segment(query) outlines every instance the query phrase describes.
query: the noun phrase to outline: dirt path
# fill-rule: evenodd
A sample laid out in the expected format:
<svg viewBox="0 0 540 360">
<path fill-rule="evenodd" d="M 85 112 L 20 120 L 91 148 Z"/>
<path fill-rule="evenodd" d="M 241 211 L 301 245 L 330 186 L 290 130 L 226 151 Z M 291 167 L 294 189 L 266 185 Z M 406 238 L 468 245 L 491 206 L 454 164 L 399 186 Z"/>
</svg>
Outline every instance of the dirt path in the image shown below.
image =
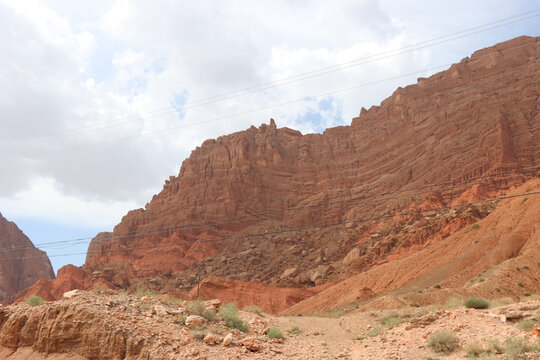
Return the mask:
<svg viewBox="0 0 540 360">
<path fill-rule="evenodd" d="M 297 334 L 289 334 L 282 348 L 283 354 L 287 354 L 286 358 L 297 359 L 332 359 L 345 358 L 362 360 L 367 359 L 415 360 L 422 359 L 467 359 L 464 346 L 474 342 L 480 343 L 486 351 L 491 341 L 498 341 L 503 351 L 506 340 L 510 337 L 523 338 L 531 344 L 540 343 L 540 338 L 518 328 L 517 324 L 524 316 L 540 316 L 540 300 L 526 303 L 519 303 L 495 309 L 480 310 L 461 308 L 449 310 L 423 309 L 405 309 L 397 311 L 380 311 L 351 313 L 338 318 L 327 318 L 307 316 L 295 316 L 279 317 L 271 321 L 278 327 L 289 330 L 297 325 L 301 332 Z M 429 337 L 443 329 L 452 332 L 457 338 L 459 347 L 452 353 L 448 355 L 433 352 L 428 345 Z M 539 352 L 522 355 L 521 359 L 536 359 L 540 357 Z M 507 354 L 492 353 L 490 359 L 505 359 Z M 379 327 L 381 331 L 378 335 L 368 336 L 376 332 Z M 505 317 L 518 317 L 502 322 Z"/>
</svg>

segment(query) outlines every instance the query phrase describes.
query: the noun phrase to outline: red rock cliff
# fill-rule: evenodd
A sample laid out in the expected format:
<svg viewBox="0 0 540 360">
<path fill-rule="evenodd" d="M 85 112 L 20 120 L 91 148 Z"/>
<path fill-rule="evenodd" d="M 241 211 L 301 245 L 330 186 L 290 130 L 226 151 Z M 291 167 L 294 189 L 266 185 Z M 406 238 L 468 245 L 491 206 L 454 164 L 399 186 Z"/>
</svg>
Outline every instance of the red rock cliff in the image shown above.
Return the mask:
<svg viewBox="0 0 540 360">
<path fill-rule="evenodd" d="M 7 220 L 0 213 L 0 301 L 19 292 L 35 283 L 39 279 L 54 279 L 54 273 L 50 262 L 46 254 L 43 251 L 37 250 L 27 236 L 18 228 L 16 224 Z"/>
<path fill-rule="evenodd" d="M 346 230 L 311 231 L 237 240 L 211 241 L 216 238 L 249 232 L 261 232 L 291 227 L 300 227 L 358 218 L 366 215 L 386 213 L 406 207 L 415 199 L 413 195 L 399 200 L 336 203 L 315 207 L 304 206 L 340 199 L 416 187 L 450 181 L 455 185 L 454 190 L 439 194 L 442 204 L 460 195 L 466 189 L 458 187 L 475 177 L 500 173 L 531 174 L 520 170 L 540 165 L 540 122 L 538 93 L 540 38 L 521 37 L 479 51 L 444 71 L 425 79 L 419 79 L 417 84 L 398 89 L 378 106 L 365 110 L 347 126 L 328 129 L 322 134 L 303 135 L 297 131 L 285 128 L 278 129 L 274 123 L 206 141 L 184 161 L 178 175 L 166 181 L 163 190 L 142 209 L 130 211 L 115 228 L 113 234 L 101 234 L 90 243 L 86 267 L 93 270 L 113 265 L 132 276 L 151 276 L 169 272 L 184 271 L 198 264 L 205 264 L 197 270 L 216 276 L 229 276 L 275 283 L 283 270 L 290 268 L 290 275 L 312 267 L 308 276 L 317 279 L 316 271 L 327 273 L 333 262 L 342 259 L 358 236 Z M 501 190 L 521 180 L 515 177 L 510 180 L 491 181 L 491 188 Z M 301 207 L 292 211 L 268 212 L 268 210 Z M 177 246 L 152 247 L 172 243 Z"/>
</svg>

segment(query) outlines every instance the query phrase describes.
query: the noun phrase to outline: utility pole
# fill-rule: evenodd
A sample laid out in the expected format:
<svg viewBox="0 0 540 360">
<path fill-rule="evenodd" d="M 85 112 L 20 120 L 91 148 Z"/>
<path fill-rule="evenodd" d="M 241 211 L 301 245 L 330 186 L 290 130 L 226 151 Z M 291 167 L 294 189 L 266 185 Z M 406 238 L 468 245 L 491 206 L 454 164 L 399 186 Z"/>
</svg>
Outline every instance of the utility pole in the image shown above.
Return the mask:
<svg viewBox="0 0 540 360">
<path fill-rule="evenodd" d="M 199 298 L 199 291 L 201 278 L 200 269 L 199 267 L 198 272 L 198 276 L 197 291 L 197 301 Z"/>
</svg>

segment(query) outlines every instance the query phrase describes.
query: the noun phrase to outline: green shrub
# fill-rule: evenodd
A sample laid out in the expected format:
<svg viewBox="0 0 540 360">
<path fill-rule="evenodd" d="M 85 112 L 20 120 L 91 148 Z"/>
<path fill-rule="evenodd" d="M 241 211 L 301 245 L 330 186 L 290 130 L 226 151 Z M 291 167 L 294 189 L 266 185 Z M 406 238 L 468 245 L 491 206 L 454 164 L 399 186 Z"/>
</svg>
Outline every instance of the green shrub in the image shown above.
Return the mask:
<svg viewBox="0 0 540 360">
<path fill-rule="evenodd" d="M 464 302 L 464 298 L 460 295 L 454 295 L 447 299 L 444 305 L 444 308 L 448 309 L 452 309 L 461 307 L 462 306 Z"/>
<path fill-rule="evenodd" d="M 402 322 L 401 318 L 397 317 L 390 317 L 385 320 L 384 325 L 385 325 L 390 328 L 394 328 L 393 327 L 398 325 Z"/>
<path fill-rule="evenodd" d="M 472 228 L 474 230 L 476 230 L 480 228 L 480 225 L 477 223 L 473 225 Z"/>
<path fill-rule="evenodd" d="M 191 302 L 187 305 L 186 309 L 189 315 L 192 315 L 203 316 L 203 314 L 206 309 L 206 307 L 205 303 L 201 300 L 196 300 Z"/>
<path fill-rule="evenodd" d="M 140 288 L 135 291 L 135 296 L 138 297 L 145 297 L 143 296 L 151 297 L 155 297 L 159 295 L 153 290 L 144 288 Z"/>
<path fill-rule="evenodd" d="M 508 356 L 509 359 L 518 359 L 521 354 L 532 351 L 536 350 L 536 347 L 533 345 L 528 343 L 526 339 L 521 337 L 509 337 L 506 342 L 505 347 L 505 352 Z"/>
<path fill-rule="evenodd" d="M 230 303 L 220 308 L 220 314 L 223 319 L 225 323 L 229 328 L 238 329 L 245 332 L 249 329 L 249 325 L 244 321 L 238 317 L 237 312 L 238 311 L 236 306 L 234 303 Z"/>
<path fill-rule="evenodd" d="M 200 315 L 208 321 L 211 322 L 215 320 L 216 315 L 216 311 L 212 309 L 205 309 L 202 313 L 202 315 Z"/>
<path fill-rule="evenodd" d="M 148 310 L 149 306 L 150 305 L 146 302 L 144 301 L 140 301 L 142 302 L 137 303 L 137 308 L 142 311 L 144 311 Z"/>
<path fill-rule="evenodd" d="M 224 333 L 224 329 L 218 326 L 214 326 L 212 329 L 212 332 L 218 334 L 222 334 Z"/>
<path fill-rule="evenodd" d="M 177 314 L 174 318 L 174 322 L 180 325 L 185 325 L 186 317 L 184 314 Z"/>
<path fill-rule="evenodd" d="M 465 306 L 465 307 L 469 308 L 480 309 L 486 309 L 488 308 L 490 304 L 488 300 L 478 297 L 471 297 L 466 301 Z"/>
<path fill-rule="evenodd" d="M 502 297 L 504 298 L 499 298 L 491 301 L 489 306 L 490 308 L 494 308 L 502 306 L 510 305 L 510 304 L 514 303 L 514 300 L 510 297 Z"/>
<path fill-rule="evenodd" d="M 189 315 L 195 315 L 200 316 L 211 322 L 215 320 L 216 312 L 216 311 L 210 308 L 207 309 L 204 301 L 200 300 L 196 300 L 188 304 L 186 309 Z"/>
<path fill-rule="evenodd" d="M 435 333 L 428 338 L 428 344 L 431 349 L 435 352 L 440 353 L 450 353 L 457 349 L 459 345 L 457 337 L 451 332 L 447 330 L 440 330 Z"/>
<path fill-rule="evenodd" d="M 32 296 L 31 296 L 24 301 L 25 304 L 32 306 L 38 306 L 43 304 L 46 302 L 43 298 L 39 296 L 34 295 Z"/>
<path fill-rule="evenodd" d="M 504 352 L 504 348 L 503 346 L 498 339 L 494 338 L 490 338 L 487 342 L 487 348 L 489 353 L 498 354 L 503 354 Z"/>
<path fill-rule="evenodd" d="M 255 313 L 259 315 L 263 314 L 262 313 L 262 311 L 258 306 L 252 305 L 248 305 L 250 306 L 244 306 L 242 310 L 242 311 L 247 312 Z"/>
<path fill-rule="evenodd" d="M 166 294 L 160 296 L 160 300 L 165 304 L 175 308 L 178 307 L 184 303 L 184 301 L 172 295 Z"/>
<path fill-rule="evenodd" d="M 288 333 L 293 334 L 300 334 L 302 332 L 300 328 L 298 327 L 300 326 L 295 325 L 291 327 L 288 331 Z"/>
<path fill-rule="evenodd" d="M 267 336 L 272 339 L 283 339 L 284 337 L 283 333 L 282 332 L 279 328 L 275 327 L 273 327 L 269 329 L 267 333 Z"/>
<path fill-rule="evenodd" d="M 344 314 L 343 310 L 339 309 L 330 309 L 332 310 L 316 311 L 312 312 L 310 315 L 314 317 L 331 318 L 338 318 L 344 315 Z"/>
<path fill-rule="evenodd" d="M 377 327 L 374 327 L 367 332 L 367 336 L 374 337 L 378 335 L 384 331 L 385 330 L 381 327 L 375 326 Z"/>
<path fill-rule="evenodd" d="M 203 340 L 206 335 L 208 334 L 208 330 L 200 327 L 194 327 L 191 331 L 193 338 L 197 339 L 198 340 Z"/>
<path fill-rule="evenodd" d="M 534 325 L 536 324 L 540 324 L 540 316 L 537 316 L 537 317 L 525 319 L 521 320 L 517 325 L 517 326 L 520 330 L 528 332 L 532 331 Z"/>
<path fill-rule="evenodd" d="M 487 352 L 487 351 L 480 342 L 474 342 L 472 343 L 466 344 L 463 348 L 463 349 L 469 358 L 474 358 L 478 357 L 482 354 Z"/>
</svg>

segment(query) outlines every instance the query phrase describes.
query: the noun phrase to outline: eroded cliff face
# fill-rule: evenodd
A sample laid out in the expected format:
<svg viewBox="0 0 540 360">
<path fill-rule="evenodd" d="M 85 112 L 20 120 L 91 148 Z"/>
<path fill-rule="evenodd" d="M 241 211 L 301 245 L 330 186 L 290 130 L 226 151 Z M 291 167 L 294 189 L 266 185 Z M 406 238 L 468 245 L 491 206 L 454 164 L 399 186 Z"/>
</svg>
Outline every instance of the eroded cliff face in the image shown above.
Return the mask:
<svg viewBox="0 0 540 360">
<path fill-rule="evenodd" d="M 198 276 L 230 277 L 239 280 L 254 280 L 276 285 L 311 286 L 347 275 L 349 261 L 342 261 L 358 243 L 367 238 L 374 240 L 367 252 L 369 257 L 353 262 L 364 264 L 353 271 L 361 271 L 391 255 L 394 250 L 405 251 L 405 245 L 394 240 L 392 231 L 382 234 L 378 229 L 386 227 L 375 217 L 394 214 L 435 198 L 437 206 L 448 206 L 482 178 L 483 194 L 497 194 L 535 174 L 540 161 L 539 64 L 540 38 L 521 37 L 477 52 L 446 70 L 405 88 L 400 88 L 378 106 L 361 112 L 351 125 L 329 129 L 322 134 L 303 135 L 297 131 L 285 128 L 278 129 L 272 119 L 269 124 L 204 142 L 183 163 L 178 175 L 166 181 L 163 190 L 142 209 L 130 211 L 115 228 L 113 234 L 101 234 L 90 243 L 85 269 L 90 272 L 113 271 L 110 281 L 118 285 L 128 285 L 133 277 L 159 276 L 163 279 L 175 275 L 169 285 L 188 289 L 196 283 Z M 468 224 L 487 215 L 490 209 L 463 214 L 463 219 L 452 220 L 457 231 L 457 223 Z M 421 246 L 439 236 L 435 230 L 410 242 L 409 246 Z M 313 227 L 364 218 L 368 220 L 339 226 L 318 228 Z M 400 226 L 407 226 L 420 219 L 412 214 Z M 452 228 L 452 224 L 440 223 L 436 229 Z M 379 236 L 390 239 L 385 243 L 377 242 Z M 250 237 L 237 237 L 246 234 L 258 234 Z M 432 184 L 445 183 L 439 187 Z"/>
<path fill-rule="evenodd" d="M 39 279 L 54 279 L 54 273 L 50 262 L 46 254 L 42 251 L 36 249 L 28 237 L 18 228 L 16 224 L 7 220 L 0 213 L 0 301 L 19 292 L 35 283 Z"/>
</svg>

